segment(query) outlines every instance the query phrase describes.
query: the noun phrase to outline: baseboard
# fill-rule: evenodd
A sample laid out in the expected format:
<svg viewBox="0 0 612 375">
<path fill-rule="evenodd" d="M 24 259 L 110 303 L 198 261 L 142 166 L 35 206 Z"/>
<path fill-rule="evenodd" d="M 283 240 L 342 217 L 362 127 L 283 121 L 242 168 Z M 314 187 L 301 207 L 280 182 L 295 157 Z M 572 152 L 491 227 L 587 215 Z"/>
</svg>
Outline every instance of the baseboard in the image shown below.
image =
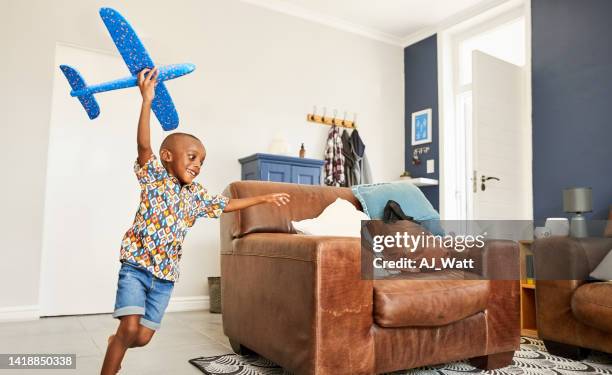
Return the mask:
<svg viewBox="0 0 612 375">
<path fill-rule="evenodd" d="M 176 312 L 187 311 L 204 310 L 209 309 L 209 296 L 191 296 L 189 297 L 175 297 L 171 298 L 168 306 L 166 312 Z"/>
<path fill-rule="evenodd" d="M 0 322 L 24 321 L 31 320 L 36 320 L 40 318 L 40 309 L 39 305 L 23 305 L 25 306 L 20 306 L 0 307 Z"/>
<path fill-rule="evenodd" d="M 26 321 L 31 320 L 36 320 L 40 318 L 40 305 L 26 305 L 22 306 L 0 307 L 0 322 Z M 169 312 L 194 311 L 199 310 L 205 310 L 209 309 L 209 296 L 191 296 L 187 297 L 175 297 L 170 300 L 167 310 Z"/>
</svg>

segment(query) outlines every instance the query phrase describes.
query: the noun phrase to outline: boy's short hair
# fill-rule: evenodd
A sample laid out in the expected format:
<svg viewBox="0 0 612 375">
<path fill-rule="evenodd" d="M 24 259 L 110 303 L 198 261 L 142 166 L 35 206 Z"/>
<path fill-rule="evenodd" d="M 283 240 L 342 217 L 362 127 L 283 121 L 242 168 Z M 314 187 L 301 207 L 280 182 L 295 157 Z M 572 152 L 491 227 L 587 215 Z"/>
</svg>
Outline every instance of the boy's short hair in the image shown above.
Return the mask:
<svg viewBox="0 0 612 375">
<path fill-rule="evenodd" d="M 160 155 L 162 149 L 167 149 L 171 151 L 174 149 L 175 144 L 176 140 L 180 139 L 182 137 L 189 137 L 196 140 L 201 143 L 203 144 L 200 139 L 195 136 L 191 134 L 179 132 L 178 132 L 168 135 L 162 142 L 160 148 Z"/>
</svg>

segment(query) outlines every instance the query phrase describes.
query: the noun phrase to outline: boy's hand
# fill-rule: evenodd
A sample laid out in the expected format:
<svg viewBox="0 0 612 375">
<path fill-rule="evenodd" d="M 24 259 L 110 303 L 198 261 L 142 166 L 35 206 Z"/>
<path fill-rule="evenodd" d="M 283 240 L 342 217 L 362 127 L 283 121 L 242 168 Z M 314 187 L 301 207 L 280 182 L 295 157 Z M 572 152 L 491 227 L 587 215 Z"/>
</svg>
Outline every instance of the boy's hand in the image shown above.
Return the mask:
<svg viewBox="0 0 612 375">
<path fill-rule="evenodd" d="M 271 194 L 263 195 L 262 198 L 264 202 L 269 203 L 274 203 L 278 206 L 287 205 L 290 201 L 290 195 L 286 193 L 273 193 Z"/>
<path fill-rule="evenodd" d="M 144 102 L 152 102 L 155 96 L 155 87 L 157 83 L 158 72 L 158 68 L 154 67 L 153 69 L 146 68 L 139 72 L 138 77 L 138 85 Z"/>
</svg>

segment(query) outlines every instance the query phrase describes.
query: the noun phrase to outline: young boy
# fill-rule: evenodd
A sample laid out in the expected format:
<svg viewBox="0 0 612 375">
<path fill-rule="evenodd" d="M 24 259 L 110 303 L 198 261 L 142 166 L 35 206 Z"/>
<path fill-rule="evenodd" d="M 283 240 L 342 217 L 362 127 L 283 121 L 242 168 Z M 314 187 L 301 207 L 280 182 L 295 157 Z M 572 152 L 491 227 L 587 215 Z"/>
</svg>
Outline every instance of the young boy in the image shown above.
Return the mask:
<svg viewBox="0 0 612 375">
<path fill-rule="evenodd" d="M 113 317 L 121 319 L 116 334 L 110 336 L 101 374 L 116 374 L 127 349 L 146 345 L 159 327 L 170 298 L 174 283 L 179 277 L 178 263 L 181 257 L 181 245 L 187 231 L 199 217 L 218 218 L 222 213 L 238 210 L 261 203 L 273 203 L 279 206 L 289 203 L 289 195 L 284 193 L 264 195 L 241 199 L 229 199 L 221 195 L 211 195 L 198 183 L 193 181 L 198 174 L 206 155 L 205 147 L 197 137 L 183 133 L 174 133 L 165 138 L 160 148 L 160 161 L 153 153 L 150 143 L 150 113 L 159 71 L 155 68 L 142 70 L 138 76 L 138 83 L 143 99 L 137 134 L 138 158 L 134 168 L 141 187 L 141 201 L 133 224 L 123 238 L 120 256 L 121 266 Z"/>
</svg>

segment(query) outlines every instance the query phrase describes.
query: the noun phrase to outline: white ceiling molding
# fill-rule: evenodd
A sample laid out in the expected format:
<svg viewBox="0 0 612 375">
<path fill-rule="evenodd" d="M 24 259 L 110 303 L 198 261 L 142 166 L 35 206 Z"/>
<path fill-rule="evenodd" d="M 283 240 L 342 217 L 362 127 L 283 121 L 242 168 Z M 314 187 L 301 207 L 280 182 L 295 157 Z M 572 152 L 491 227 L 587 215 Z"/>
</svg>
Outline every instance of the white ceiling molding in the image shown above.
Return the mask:
<svg viewBox="0 0 612 375">
<path fill-rule="evenodd" d="M 426 28 L 402 38 L 401 46 L 406 47 L 433 35 L 441 31 L 454 26 L 491 10 L 505 4 L 509 7 L 515 6 L 520 3 L 522 3 L 522 0 L 488 0 L 476 6 L 467 9 L 461 12 L 454 14 L 433 27 Z"/>
<path fill-rule="evenodd" d="M 288 3 L 281 0 L 241 0 L 242 2 L 251 4 L 296 17 L 317 23 L 323 24 L 331 27 L 363 36 L 397 46 L 404 46 L 402 39 L 390 34 L 349 22 L 345 20 L 310 10 L 303 7 Z"/>
<path fill-rule="evenodd" d="M 414 33 L 401 37 L 387 33 L 371 27 L 364 26 L 350 22 L 338 17 L 332 16 L 281 0 L 240 0 L 243 2 L 302 19 L 321 24 L 383 42 L 397 46 L 406 47 L 442 31 L 451 28 L 468 20 L 488 12 L 503 5 L 505 6 L 515 6 L 524 2 L 524 0 L 485 0 L 477 5 L 454 14 L 432 26 L 424 28 Z"/>
</svg>

